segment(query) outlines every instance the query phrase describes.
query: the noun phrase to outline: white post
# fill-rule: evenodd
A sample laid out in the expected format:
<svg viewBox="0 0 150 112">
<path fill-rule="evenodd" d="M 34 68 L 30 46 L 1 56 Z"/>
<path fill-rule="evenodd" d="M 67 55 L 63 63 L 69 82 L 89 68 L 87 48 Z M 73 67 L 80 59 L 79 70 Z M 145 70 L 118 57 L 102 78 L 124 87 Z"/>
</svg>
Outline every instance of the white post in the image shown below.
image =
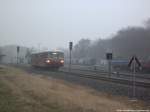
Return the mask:
<svg viewBox="0 0 150 112">
<path fill-rule="evenodd" d="M 133 64 L 133 76 L 132 80 L 133 84 L 133 92 L 132 101 L 136 101 L 136 86 L 135 82 L 136 78 L 135 80 L 136 70 L 136 62 L 135 57 L 134 55 Z"/>
</svg>

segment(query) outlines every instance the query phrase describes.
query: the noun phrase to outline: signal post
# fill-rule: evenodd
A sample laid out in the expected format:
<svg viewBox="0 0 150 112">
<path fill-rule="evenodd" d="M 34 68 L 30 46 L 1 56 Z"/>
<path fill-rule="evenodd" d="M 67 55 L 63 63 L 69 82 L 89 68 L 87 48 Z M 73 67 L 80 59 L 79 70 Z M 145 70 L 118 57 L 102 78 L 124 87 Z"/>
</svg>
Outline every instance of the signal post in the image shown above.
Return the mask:
<svg viewBox="0 0 150 112">
<path fill-rule="evenodd" d="M 108 61 L 108 69 L 109 77 L 111 77 L 111 63 L 112 57 L 113 57 L 111 52 L 107 53 L 106 54 L 106 58 Z"/>
<path fill-rule="evenodd" d="M 19 56 L 20 48 L 21 47 L 17 46 L 17 64 L 19 64 Z"/>
<path fill-rule="evenodd" d="M 71 71 L 71 55 L 72 57 L 71 53 L 72 54 L 73 42 L 69 42 L 69 50 L 70 54 L 69 59 L 69 71 Z"/>
</svg>

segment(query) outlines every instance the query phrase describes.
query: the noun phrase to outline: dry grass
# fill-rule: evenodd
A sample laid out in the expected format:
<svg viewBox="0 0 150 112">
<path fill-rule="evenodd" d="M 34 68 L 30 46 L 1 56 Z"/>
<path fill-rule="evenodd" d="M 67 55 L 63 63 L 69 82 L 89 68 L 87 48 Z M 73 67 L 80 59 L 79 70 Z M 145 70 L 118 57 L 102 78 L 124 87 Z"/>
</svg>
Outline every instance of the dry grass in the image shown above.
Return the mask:
<svg viewBox="0 0 150 112">
<path fill-rule="evenodd" d="M 6 68 L 7 73 L 0 74 L 0 80 L 12 90 L 12 94 L 17 97 L 17 101 L 21 104 L 22 112 L 74 112 L 115 112 L 117 108 L 118 109 L 143 109 L 144 107 L 143 103 L 139 101 L 139 102 L 134 103 L 134 104 L 128 101 L 128 99 L 124 97 L 120 97 L 112 96 L 108 94 L 100 93 L 94 90 L 89 88 L 71 84 L 62 80 L 59 80 L 53 79 L 49 77 L 44 77 L 41 75 L 29 74 L 21 70 L 14 68 L 10 68 Z"/>
</svg>

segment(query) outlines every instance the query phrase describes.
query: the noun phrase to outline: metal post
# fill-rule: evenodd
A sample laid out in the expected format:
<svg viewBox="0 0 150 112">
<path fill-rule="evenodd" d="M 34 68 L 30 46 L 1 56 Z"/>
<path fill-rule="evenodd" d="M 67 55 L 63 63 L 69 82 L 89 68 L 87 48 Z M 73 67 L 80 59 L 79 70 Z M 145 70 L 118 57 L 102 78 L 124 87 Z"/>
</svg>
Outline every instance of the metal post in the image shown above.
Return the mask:
<svg viewBox="0 0 150 112">
<path fill-rule="evenodd" d="M 106 58 L 108 61 L 108 77 L 111 77 L 111 66 L 112 54 L 111 52 L 107 53 L 106 54 Z"/>
<path fill-rule="evenodd" d="M 18 51 L 17 53 L 17 65 L 18 63 Z"/>
<path fill-rule="evenodd" d="M 136 62 L 135 57 L 134 55 L 133 66 L 133 98 L 135 101 L 135 90 L 136 88 L 135 85 L 136 87 L 135 83 L 135 79 L 136 67 Z"/>
<path fill-rule="evenodd" d="M 17 64 L 19 64 L 19 59 L 18 61 L 19 55 L 20 47 L 18 45 L 17 47 Z"/>
<path fill-rule="evenodd" d="M 71 71 L 71 49 L 70 51 L 70 55 L 69 66 L 69 71 Z"/>
<path fill-rule="evenodd" d="M 109 77 L 111 77 L 111 60 L 108 60 L 108 69 Z"/>
<path fill-rule="evenodd" d="M 70 57 L 69 67 L 69 71 L 71 71 L 71 54 L 73 43 L 74 42 L 69 42 L 69 45 Z"/>
</svg>

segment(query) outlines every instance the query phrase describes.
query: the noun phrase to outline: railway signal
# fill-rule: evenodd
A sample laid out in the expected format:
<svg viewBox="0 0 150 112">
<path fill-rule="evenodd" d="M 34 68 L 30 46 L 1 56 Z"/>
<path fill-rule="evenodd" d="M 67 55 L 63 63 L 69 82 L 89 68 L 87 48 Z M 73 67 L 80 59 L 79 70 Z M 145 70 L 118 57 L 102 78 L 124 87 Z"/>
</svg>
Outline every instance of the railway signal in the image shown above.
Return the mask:
<svg viewBox="0 0 150 112">
<path fill-rule="evenodd" d="M 73 46 L 73 42 L 69 42 L 69 46 L 70 56 L 69 67 L 69 71 L 71 71 L 71 55 Z"/>
<path fill-rule="evenodd" d="M 110 77 L 111 75 L 111 61 L 113 57 L 113 55 L 110 51 L 109 53 L 106 53 L 106 58 L 108 61 L 108 70 Z"/>
<path fill-rule="evenodd" d="M 20 49 L 19 45 L 18 47 L 17 45 L 17 53 L 19 53 Z"/>
<path fill-rule="evenodd" d="M 112 60 L 112 53 L 106 53 L 106 59 L 108 60 Z"/>
<path fill-rule="evenodd" d="M 70 52 L 72 50 L 73 42 L 69 42 L 69 46 Z"/>
</svg>

